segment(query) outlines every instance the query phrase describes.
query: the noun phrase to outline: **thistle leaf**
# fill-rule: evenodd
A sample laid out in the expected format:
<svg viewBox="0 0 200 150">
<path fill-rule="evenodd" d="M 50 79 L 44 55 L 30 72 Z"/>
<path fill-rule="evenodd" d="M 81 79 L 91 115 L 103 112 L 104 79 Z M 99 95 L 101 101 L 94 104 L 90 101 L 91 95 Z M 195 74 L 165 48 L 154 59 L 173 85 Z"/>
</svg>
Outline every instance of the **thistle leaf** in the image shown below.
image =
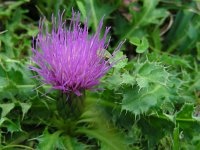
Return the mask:
<svg viewBox="0 0 200 150">
<path fill-rule="evenodd" d="M 9 103 L 7 104 L 0 104 L 1 110 L 2 108 L 1 118 L 5 117 L 15 106 L 15 104 L 13 103 Z"/>
</svg>

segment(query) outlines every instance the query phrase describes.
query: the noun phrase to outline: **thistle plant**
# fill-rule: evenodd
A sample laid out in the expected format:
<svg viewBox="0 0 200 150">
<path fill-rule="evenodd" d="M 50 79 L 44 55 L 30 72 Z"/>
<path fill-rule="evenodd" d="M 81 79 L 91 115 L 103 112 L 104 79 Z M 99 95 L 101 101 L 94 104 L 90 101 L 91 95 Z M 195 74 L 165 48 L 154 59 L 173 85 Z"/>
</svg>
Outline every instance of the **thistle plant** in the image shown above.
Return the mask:
<svg viewBox="0 0 200 150">
<path fill-rule="evenodd" d="M 46 25 L 44 27 L 45 19 L 41 19 L 39 25 L 39 32 L 36 38 L 33 43 L 32 51 L 33 53 L 32 60 L 35 64 L 35 66 L 31 66 L 31 70 L 35 71 L 38 75 L 34 77 L 36 78 L 45 84 L 52 85 L 51 89 L 56 89 L 61 91 L 62 95 L 66 95 L 71 104 L 75 97 L 79 98 L 85 94 L 83 94 L 85 90 L 97 90 L 96 86 L 100 83 L 100 80 L 113 65 L 122 58 L 118 59 L 118 60 L 111 63 L 110 59 L 112 59 L 120 49 L 123 42 L 121 42 L 108 59 L 104 58 L 109 45 L 110 37 L 108 40 L 107 35 L 111 27 L 106 27 L 104 35 L 101 38 L 100 34 L 102 29 L 103 23 L 103 19 L 100 20 L 99 26 L 95 34 L 89 35 L 87 21 L 86 19 L 82 28 L 80 21 L 80 13 L 75 13 L 73 10 L 71 20 L 68 27 L 66 21 L 67 20 L 63 21 L 63 13 L 58 15 L 58 20 L 52 14 L 52 26 L 51 33 Z"/>
</svg>

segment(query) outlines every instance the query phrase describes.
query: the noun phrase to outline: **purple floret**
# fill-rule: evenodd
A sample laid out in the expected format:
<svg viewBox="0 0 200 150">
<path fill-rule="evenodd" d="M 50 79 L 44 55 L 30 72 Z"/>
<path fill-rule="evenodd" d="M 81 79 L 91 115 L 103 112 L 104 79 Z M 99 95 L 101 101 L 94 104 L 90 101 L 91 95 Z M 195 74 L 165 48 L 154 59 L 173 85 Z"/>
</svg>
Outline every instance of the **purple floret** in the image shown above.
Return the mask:
<svg viewBox="0 0 200 150">
<path fill-rule="evenodd" d="M 33 44 L 32 51 L 33 52 L 32 61 L 37 65 L 29 67 L 34 71 L 38 73 L 37 79 L 41 81 L 45 84 L 49 84 L 52 85 L 52 89 L 56 89 L 61 90 L 66 93 L 74 92 L 77 96 L 81 95 L 81 91 L 87 89 L 95 89 L 94 86 L 98 85 L 100 78 L 104 76 L 109 69 L 116 63 L 116 61 L 110 64 L 110 59 L 115 56 L 122 44 L 121 42 L 118 47 L 117 47 L 110 58 L 108 59 L 105 58 L 106 49 L 108 48 L 109 42 L 106 42 L 106 37 L 111 27 L 107 27 L 104 34 L 101 39 L 100 34 L 102 27 L 103 23 L 103 19 L 101 20 L 98 28 L 95 34 L 90 36 L 88 32 L 88 26 L 86 20 L 82 28 L 80 22 L 80 13 L 74 13 L 73 11 L 69 28 L 66 28 L 66 22 L 62 20 L 63 14 L 59 14 L 57 22 L 52 16 L 52 29 L 50 33 L 47 27 L 44 26 L 44 19 L 40 21 L 39 32 L 35 40 L 35 44 Z"/>
</svg>

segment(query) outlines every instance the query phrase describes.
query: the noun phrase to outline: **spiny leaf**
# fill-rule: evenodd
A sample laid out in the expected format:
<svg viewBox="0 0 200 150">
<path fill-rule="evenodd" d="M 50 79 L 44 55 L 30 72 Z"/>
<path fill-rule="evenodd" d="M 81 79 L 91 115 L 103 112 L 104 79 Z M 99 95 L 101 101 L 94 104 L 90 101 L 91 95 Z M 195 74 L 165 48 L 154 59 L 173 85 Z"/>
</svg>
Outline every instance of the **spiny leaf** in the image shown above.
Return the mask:
<svg viewBox="0 0 200 150">
<path fill-rule="evenodd" d="M 87 146 L 82 143 L 78 142 L 78 140 L 72 137 L 68 136 L 63 136 L 62 138 L 61 136 L 61 141 L 66 148 L 66 150 L 83 150 L 87 149 Z"/>
<path fill-rule="evenodd" d="M 134 75 L 132 75 L 128 72 L 126 72 L 122 74 L 122 83 L 128 85 L 134 85 L 135 83 L 135 79 Z"/>
<path fill-rule="evenodd" d="M 9 132 L 13 133 L 14 132 L 22 131 L 20 124 L 19 119 L 18 120 L 14 122 L 11 120 L 5 117 L 4 117 L 0 119 L 0 127 L 5 126 Z"/>
<path fill-rule="evenodd" d="M 124 68 L 127 64 L 128 60 L 129 59 L 125 58 L 121 60 L 120 60 L 122 58 L 124 57 L 123 52 L 118 52 L 115 56 L 115 57 L 110 59 L 110 63 L 114 62 L 118 61 L 117 63 L 112 67 L 119 69 Z M 121 61 L 119 61 L 118 60 L 119 60 Z"/>
<path fill-rule="evenodd" d="M 123 73 L 121 73 L 118 69 L 114 69 L 114 71 L 107 77 L 105 81 L 102 82 L 105 82 L 106 86 L 106 88 L 111 89 L 115 89 L 113 90 L 119 89 L 122 85 L 126 84 L 124 85 L 131 85 L 131 86 L 135 85 L 136 81 L 135 80 L 135 75 L 133 75 L 127 71 L 126 71 Z"/>
<path fill-rule="evenodd" d="M 23 119 L 25 115 L 31 107 L 32 105 L 29 103 L 19 103 L 21 107 L 22 111 L 23 115 L 22 113 L 22 117 Z"/>
<path fill-rule="evenodd" d="M 95 139 L 95 140 L 100 142 L 100 145 L 101 149 L 106 147 L 106 149 L 117 150 L 126 150 L 127 148 L 125 144 L 126 140 L 124 137 L 124 135 L 113 127 L 112 126 L 109 122 L 107 122 L 106 118 L 102 115 L 102 111 L 97 109 L 99 107 L 94 107 L 96 106 L 91 103 L 89 104 L 86 110 L 81 117 L 79 123 L 85 123 L 90 124 L 86 127 L 80 126 L 82 127 L 77 128 L 76 133 L 81 134 L 83 134 L 89 138 Z M 104 122 L 103 124 L 101 123 Z"/>
<path fill-rule="evenodd" d="M 146 78 L 142 78 L 140 77 L 136 79 L 136 81 L 137 83 L 141 90 L 143 88 L 149 87 L 149 83 L 147 79 Z"/>
<path fill-rule="evenodd" d="M 61 133 L 61 131 L 56 131 L 55 133 L 51 134 L 49 133 L 47 129 L 45 129 L 44 133 L 38 138 L 37 138 L 39 142 L 38 148 L 42 150 L 54 150 L 58 147 L 59 141 L 59 137 Z"/>
<path fill-rule="evenodd" d="M 123 81 L 122 82 L 121 74 L 118 70 L 114 70 L 114 72 L 110 75 L 109 75 L 105 81 L 104 80 L 106 87 L 106 88 L 114 90 L 112 89 L 118 89 L 121 85 Z"/>
<path fill-rule="evenodd" d="M 192 119 L 192 115 L 194 110 L 194 105 L 189 103 L 185 103 L 187 104 L 184 104 L 180 111 L 176 114 L 176 118 L 181 118 L 179 119 L 183 118 L 181 119 L 187 119 L 191 120 Z"/>
<path fill-rule="evenodd" d="M 169 74 L 166 70 L 165 67 L 156 62 L 151 62 L 147 61 L 143 63 L 139 63 L 135 64 L 135 65 L 137 69 L 135 73 L 136 75 L 136 79 L 137 83 L 140 88 L 146 88 L 148 89 L 150 84 L 160 84 L 164 86 L 166 86 L 167 81 L 169 80 Z"/>
<path fill-rule="evenodd" d="M 116 133 L 112 133 L 111 131 L 107 130 L 96 129 L 79 128 L 77 131 L 78 133 L 82 133 L 87 135 L 87 136 L 95 138 L 102 142 L 104 144 L 105 144 L 108 149 L 117 150 L 125 150 L 128 148 L 126 148 L 124 143 L 122 141 L 119 134 L 118 136 Z"/>
<path fill-rule="evenodd" d="M 183 133 L 183 134 L 185 138 L 189 137 L 189 138 L 191 137 L 198 132 L 200 132 L 200 127 L 199 129 L 200 121 L 199 122 L 198 118 L 194 117 L 194 104 L 190 103 L 185 103 L 180 110 L 180 111 L 175 114 L 176 124 L 180 126 L 179 127 Z"/>
<path fill-rule="evenodd" d="M 138 91 L 139 89 L 135 87 L 134 88 L 130 88 L 125 90 L 122 102 L 122 109 L 128 111 L 130 111 L 136 115 L 138 115 L 147 111 L 153 106 L 155 106 L 157 103 L 157 98 L 155 94 L 153 93 L 151 94 L 150 90 L 148 95 L 148 92 L 144 93 L 146 91 L 140 90 L 142 91 Z"/>
<path fill-rule="evenodd" d="M 0 106 L 2 110 L 1 116 L 2 118 L 6 116 L 15 106 L 15 104 L 13 103 L 10 103 L 6 104 L 0 104 Z"/>
</svg>

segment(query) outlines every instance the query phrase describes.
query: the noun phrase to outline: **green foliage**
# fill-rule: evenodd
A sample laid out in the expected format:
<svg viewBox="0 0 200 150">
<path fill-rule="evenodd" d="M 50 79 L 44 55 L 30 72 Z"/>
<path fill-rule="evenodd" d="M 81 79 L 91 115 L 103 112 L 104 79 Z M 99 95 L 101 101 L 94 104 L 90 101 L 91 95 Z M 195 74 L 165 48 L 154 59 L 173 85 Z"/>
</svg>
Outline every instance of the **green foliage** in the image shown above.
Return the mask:
<svg viewBox="0 0 200 150">
<path fill-rule="evenodd" d="M 169 33 L 167 34 L 166 41 L 166 45 L 168 45 L 166 50 L 171 52 L 172 51 L 175 49 L 176 49 L 182 52 L 187 52 L 195 48 L 194 42 L 195 43 L 199 40 L 200 36 L 198 31 L 197 31 L 200 26 L 199 22 L 196 20 L 199 20 L 200 18 L 198 11 L 199 11 L 198 2 L 196 1 L 194 1 L 187 5 L 181 5 L 182 9 L 178 10 L 177 16 L 174 20 L 174 22 L 171 28 Z M 192 11 L 189 10 L 191 9 Z"/>
<path fill-rule="evenodd" d="M 87 17 L 85 16 L 92 18 L 89 21 L 89 25 L 92 24 L 94 30 L 96 31 L 98 27 L 98 23 L 99 23 L 103 16 L 104 15 L 105 15 L 105 19 L 117 8 L 117 4 L 113 5 L 113 3 L 109 2 L 111 3 L 102 3 L 101 1 L 97 0 L 98 1 L 90 0 L 78 0 L 77 2 L 76 0 L 79 9 L 85 18 Z"/>
<path fill-rule="evenodd" d="M 199 150 L 200 142 L 200 69 L 199 65 L 200 55 L 200 12 L 200 1 L 162 0 L 137 0 L 133 1 L 117 0 L 74 0 L 64 1 L 48 0 L 32 1 L 28 0 L 8 1 L 3 0 L 0 4 L 0 122 L 0 149 L 6 149 L 71 150 L 100 149 L 104 150 L 151 149 L 195 149 Z M 58 91 L 49 91 L 50 85 L 40 86 L 42 84 L 32 78 L 35 74 L 28 69 L 30 63 L 32 37 L 38 33 L 38 19 L 45 16 L 49 25 L 52 13 L 57 16 L 59 10 L 65 9 L 64 17 L 68 23 L 71 14 L 72 6 L 75 11 L 79 10 L 81 14 L 81 21 L 88 19 L 89 30 L 91 34 L 98 28 L 98 24 L 104 16 L 104 26 L 111 26 L 111 39 L 108 51 L 113 51 L 120 42 L 127 39 L 123 45 L 120 52 L 116 53 L 115 58 L 110 59 L 110 52 L 106 53 L 105 58 L 111 63 L 115 62 L 121 58 L 106 75 L 101 79 L 100 90 L 95 92 L 87 91 L 80 116 L 73 118 L 73 111 L 70 116 L 65 113 L 72 109 L 62 104 L 58 106 L 58 101 L 62 99 Z"/>
<path fill-rule="evenodd" d="M 63 145 L 59 142 L 61 142 L 59 136 L 61 133 L 62 132 L 58 131 L 52 134 L 49 134 L 47 130 L 45 130 L 43 134 L 44 135 L 40 135 L 42 136 L 38 138 L 39 142 L 38 149 L 44 149 L 53 150 L 58 148 L 60 149 L 64 149 L 60 146 Z"/>
<path fill-rule="evenodd" d="M 130 39 L 130 43 L 131 43 L 137 46 L 136 51 L 138 53 L 144 53 L 147 49 L 149 46 L 148 40 L 144 37 L 144 39 L 143 37 L 141 41 L 139 38 L 132 38 Z"/>
</svg>

